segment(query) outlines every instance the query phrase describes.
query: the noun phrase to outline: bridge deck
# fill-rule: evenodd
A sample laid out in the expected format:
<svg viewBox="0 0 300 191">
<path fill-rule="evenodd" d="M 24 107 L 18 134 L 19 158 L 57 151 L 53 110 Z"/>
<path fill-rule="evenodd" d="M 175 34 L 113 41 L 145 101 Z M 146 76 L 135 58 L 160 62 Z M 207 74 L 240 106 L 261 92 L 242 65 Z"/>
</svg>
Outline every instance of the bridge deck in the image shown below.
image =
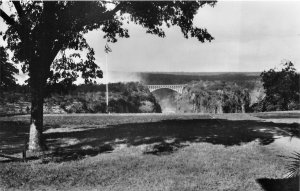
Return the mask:
<svg viewBox="0 0 300 191">
<path fill-rule="evenodd" d="M 148 89 L 149 87 L 150 92 L 152 92 L 156 90 L 165 88 L 173 90 L 179 93 L 182 93 L 182 91 L 184 87 L 187 84 L 172 84 L 168 85 L 147 85 Z"/>
</svg>

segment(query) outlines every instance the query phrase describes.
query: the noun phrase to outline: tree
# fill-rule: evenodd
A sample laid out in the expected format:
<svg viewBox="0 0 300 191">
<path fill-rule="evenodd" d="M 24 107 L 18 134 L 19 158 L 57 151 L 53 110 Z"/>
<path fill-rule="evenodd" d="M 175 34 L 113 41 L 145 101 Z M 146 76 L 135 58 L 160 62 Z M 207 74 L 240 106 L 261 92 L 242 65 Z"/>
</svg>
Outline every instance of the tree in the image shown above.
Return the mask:
<svg viewBox="0 0 300 191">
<path fill-rule="evenodd" d="M 6 89 L 16 85 L 16 79 L 13 75 L 18 73 L 18 69 L 11 63 L 8 60 L 8 55 L 4 47 L 0 47 L 0 90 Z"/>
<path fill-rule="evenodd" d="M 261 72 L 261 76 L 266 95 L 262 101 L 263 103 L 263 111 L 285 110 L 289 110 L 299 106 L 300 97 L 299 83 L 300 77 L 291 61 L 288 61 L 283 64 L 283 67 L 281 71 L 276 71 L 275 69 L 271 69 L 267 71 Z"/>
<path fill-rule="evenodd" d="M 29 2 L 12 1 L 12 5 L 16 10 L 15 14 L 9 15 L 3 10 L 1 10 L 1 16 L 7 24 L 8 28 L 5 32 L 3 38 L 7 41 L 9 49 L 13 51 L 14 55 L 13 59 L 15 62 L 22 63 L 22 68 L 24 72 L 28 72 L 32 98 L 31 119 L 31 125 L 29 147 L 30 150 L 39 150 L 43 149 L 43 104 L 45 88 L 47 82 L 56 82 L 68 80 L 72 82 L 82 73 L 81 76 L 87 83 L 98 77 L 102 77 L 102 73 L 99 67 L 95 64 L 94 51 L 85 40 L 84 35 L 90 31 L 100 28 L 105 33 L 104 37 L 109 42 L 113 43 L 117 41 L 117 37 L 129 37 L 128 30 L 123 27 L 123 22 L 132 22 L 145 28 L 147 33 L 165 37 L 163 26 L 179 26 L 185 38 L 193 37 L 197 38 L 200 42 L 210 41 L 214 38 L 204 29 L 198 28 L 193 26 L 193 19 L 198 9 L 206 4 L 213 6 L 216 3 L 212 1 L 188 1 L 184 2 L 170 1 L 143 2 L 133 1 L 114 1 L 110 2 L 100 1 L 81 2 L 75 1 L 41 2 L 39 1 Z M 81 59 L 81 54 L 74 53 L 67 56 L 64 52 L 69 49 L 83 51 L 87 51 L 86 60 Z M 61 52 L 61 57 L 57 54 Z"/>
</svg>

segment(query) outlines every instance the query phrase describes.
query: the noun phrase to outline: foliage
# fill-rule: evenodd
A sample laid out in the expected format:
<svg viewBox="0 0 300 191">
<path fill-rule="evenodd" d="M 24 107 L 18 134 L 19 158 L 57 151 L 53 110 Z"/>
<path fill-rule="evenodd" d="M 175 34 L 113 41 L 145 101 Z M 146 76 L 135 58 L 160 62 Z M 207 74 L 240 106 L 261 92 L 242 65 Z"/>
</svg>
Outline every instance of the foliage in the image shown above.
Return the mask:
<svg viewBox="0 0 300 191">
<path fill-rule="evenodd" d="M 10 63 L 8 60 L 8 55 L 7 51 L 4 47 L 0 46 L 0 89 L 2 90 L 16 86 L 16 78 L 13 76 L 18 73 L 18 69 L 16 68 L 14 64 Z"/>
<path fill-rule="evenodd" d="M 75 89 L 57 93 L 53 93 L 49 94 L 45 101 L 47 108 L 52 108 L 56 106 L 60 107 L 64 111 L 68 113 L 106 113 L 106 100 L 105 85 L 103 84 L 98 85 L 94 84 L 83 84 L 78 86 L 74 86 Z M 144 85 L 136 82 L 129 82 L 127 83 L 113 83 L 109 84 L 109 112 L 114 113 L 146 113 L 161 112 L 161 109 L 155 98 Z M 4 92 L 3 96 L 0 97 L 0 103 L 4 103 L 8 102 L 17 105 L 22 100 L 26 102 L 30 102 L 30 95 L 28 91 L 26 93 L 26 86 L 22 86 L 18 85 L 14 91 Z M 45 112 L 45 106 L 44 109 Z"/>
<path fill-rule="evenodd" d="M 139 113 L 145 111 L 149 112 L 151 109 L 151 112 L 161 112 L 160 107 L 155 98 L 149 91 L 147 87 L 146 87 L 140 83 L 136 82 L 120 83 L 110 83 L 109 86 L 109 111 L 115 113 Z M 75 90 L 71 91 L 71 95 L 75 96 L 79 94 L 85 94 L 84 100 L 87 101 L 88 99 L 87 108 L 87 112 L 103 112 L 107 109 L 103 108 L 106 107 L 105 103 L 105 84 L 95 85 L 97 84 L 83 84 L 78 86 Z M 148 103 L 148 109 L 145 108 L 147 104 L 146 101 L 150 102 L 153 104 L 151 108 Z M 97 105 L 98 110 L 93 106 Z M 88 92 L 92 94 L 92 95 L 86 93 Z M 140 107 L 144 105 L 141 109 Z M 93 97 L 93 95 L 97 97 Z"/>
<path fill-rule="evenodd" d="M 276 71 L 275 69 L 271 69 L 267 71 L 261 72 L 261 76 L 266 95 L 259 105 L 261 105 L 262 111 L 290 110 L 299 109 L 300 96 L 300 92 L 299 85 L 300 75 L 296 71 L 292 62 L 288 61 L 288 62 L 284 63 L 281 71 Z"/>
<path fill-rule="evenodd" d="M 180 99 L 188 99 L 193 105 L 193 112 L 208 113 L 239 113 L 249 111 L 250 100 L 250 96 L 248 90 L 241 87 L 234 83 L 218 81 L 199 81 L 197 82 L 193 82 L 187 85 L 183 94 Z"/>
<path fill-rule="evenodd" d="M 132 82 L 124 83 L 118 82 L 120 83 L 109 83 L 109 95 L 110 99 L 109 104 L 110 108 L 109 109 L 110 112 L 121 113 L 125 113 L 132 112 L 130 113 L 151 112 L 161 112 L 161 109 L 155 98 L 149 91 L 147 87 L 142 84 L 137 82 Z M 68 92 L 73 98 L 79 95 L 83 95 L 84 99 L 86 103 L 86 112 L 94 113 L 99 112 L 104 113 L 106 106 L 105 102 L 106 90 L 106 84 L 82 84 L 77 86 L 74 90 Z"/>
<path fill-rule="evenodd" d="M 206 2 L 202 1 L 198 2 L 137 2 L 133 1 L 117 2 L 105 2 L 101 1 L 83 2 L 72 1 L 42 2 L 37 1 L 35 2 L 12 2 L 16 10 L 16 15 L 9 16 L 1 9 L 1 16 L 9 26 L 2 37 L 8 42 L 8 48 L 14 52 L 13 61 L 24 63 L 23 68 L 23 72 L 29 72 L 30 77 L 35 70 L 29 66 L 34 65 L 34 58 L 47 59 L 47 65 L 44 64 L 46 75 L 50 84 L 60 83 L 71 84 L 80 74 L 86 83 L 92 82 L 92 79 L 102 76 L 102 72 L 95 63 L 94 51 L 88 44 L 83 35 L 90 31 L 99 28 L 105 33 L 104 37 L 109 42 L 117 42 L 117 37 L 123 37 L 128 38 L 129 34 L 127 29 L 123 28 L 123 23 L 130 21 L 146 28 L 146 32 L 157 35 L 161 37 L 166 37 L 162 28 L 163 24 L 169 27 L 177 25 L 180 27 L 185 38 L 191 37 L 195 37 L 201 42 L 213 40 L 213 37 L 204 29 L 194 27 L 192 21 L 198 9 L 206 4 L 215 5 L 214 1 Z M 86 60 L 83 60 L 79 51 L 86 51 Z M 67 49 L 74 49 L 72 53 L 66 54 Z M 37 65 L 34 67 L 42 67 L 42 65 Z M 58 51 L 62 53 L 57 56 Z M 109 8 L 108 3 L 113 9 Z M 47 51 L 47 55 L 43 54 Z"/>
</svg>

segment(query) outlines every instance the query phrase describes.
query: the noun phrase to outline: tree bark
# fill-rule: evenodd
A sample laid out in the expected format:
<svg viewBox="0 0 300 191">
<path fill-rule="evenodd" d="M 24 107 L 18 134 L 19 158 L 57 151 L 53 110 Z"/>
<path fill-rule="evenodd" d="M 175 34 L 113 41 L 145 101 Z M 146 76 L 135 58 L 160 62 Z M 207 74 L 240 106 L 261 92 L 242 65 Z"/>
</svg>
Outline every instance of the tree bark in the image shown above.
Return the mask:
<svg viewBox="0 0 300 191">
<path fill-rule="evenodd" d="M 43 113 L 44 93 L 44 87 L 42 87 L 42 82 L 41 84 L 37 84 L 40 82 L 37 81 L 32 83 L 31 99 L 32 103 L 31 108 L 31 114 L 30 127 L 29 140 L 28 149 L 31 151 L 41 151 L 45 149 L 45 145 L 43 137 Z"/>
<path fill-rule="evenodd" d="M 57 49 L 51 50 L 52 45 L 49 39 L 46 34 L 50 33 L 45 32 L 43 36 L 45 37 L 40 40 L 41 45 L 37 54 L 39 56 L 35 56 L 35 54 L 32 54 L 31 59 L 32 59 L 29 65 L 29 69 L 31 94 L 31 103 L 32 101 L 31 110 L 30 132 L 29 137 L 28 150 L 33 151 L 41 151 L 46 149 L 45 141 L 43 135 L 43 109 L 45 92 L 46 84 L 50 69 L 50 67 L 61 46 L 57 46 Z"/>
<path fill-rule="evenodd" d="M 29 137 L 28 150 L 33 151 L 41 151 L 46 149 L 46 146 L 44 141 L 43 132 L 43 110 L 44 98 L 44 94 L 46 83 L 46 75 L 45 70 L 46 72 L 45 64 L 43 64 L 44 58 L 42 61 L 38 62 L 38 61 L 31 63 L 30 70 L 30 75 L 31 97 L 31 111 L 30 130 Z"/>
<path fill-rule="evenodd" d="M 43 98 L 41 94 L 36 92 L 32 91 L 31 95 L 32 97 L 31 116 L 30 126 L 29 141 L 28 149 L 31 151 L 40 151 L 45 149 L 45 146 L 43 136 Z"/>
</svg>

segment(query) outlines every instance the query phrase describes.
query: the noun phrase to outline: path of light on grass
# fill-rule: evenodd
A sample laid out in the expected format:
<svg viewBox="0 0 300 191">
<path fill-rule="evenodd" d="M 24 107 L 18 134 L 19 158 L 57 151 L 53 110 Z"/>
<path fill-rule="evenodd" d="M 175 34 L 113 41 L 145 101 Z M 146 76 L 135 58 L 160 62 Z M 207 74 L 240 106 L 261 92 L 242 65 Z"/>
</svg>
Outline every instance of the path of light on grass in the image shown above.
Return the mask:
<svg viewBox="0 0 300 191">
<path fill-rule="evenodd" d="M 11 164 L 7 163 L 0 164 L 2 170 L 0 173 L 0 183 L 7 189 L 31 190 L 35 189 L 58 190 L 129 190 L 137 191 L 144 190 L 170 190 L 174 191 L 191 190 L 200 190 L 204 191 L 217 190 L 242 190 L 261 191 L 260 185 L 254 181 L 258 178 L 265 177 L 281 177 L 285 172 L 283 159 L 278 157 L 265 147 L 254 141 L 249 143 L 238 146 L 225 147 L 222 145 L 215 145 L 207 143 L 192 143 L 185 147 L 170 155 L 163 155 L 159 156 L 143 154 L 143 147 L 137 146 L 123 147 L 115 150 L 111 153 L 101 154 L 93 157 L 89 157 L 79 160 L 69 162 L 40 164 L 38 161 L 26 163 L 15 163 Z"/>
<path fill-rule="evenodd" d="M 280 136 L 282 137 L 275 137 L 274 142 L 269 146 L 273 146 L 273 145 L 281 148 L 287 150 L 285 151 L 294 152 L 300 152 L 300 139 L 295 137 L 286 137 Z"/>
</svg>

